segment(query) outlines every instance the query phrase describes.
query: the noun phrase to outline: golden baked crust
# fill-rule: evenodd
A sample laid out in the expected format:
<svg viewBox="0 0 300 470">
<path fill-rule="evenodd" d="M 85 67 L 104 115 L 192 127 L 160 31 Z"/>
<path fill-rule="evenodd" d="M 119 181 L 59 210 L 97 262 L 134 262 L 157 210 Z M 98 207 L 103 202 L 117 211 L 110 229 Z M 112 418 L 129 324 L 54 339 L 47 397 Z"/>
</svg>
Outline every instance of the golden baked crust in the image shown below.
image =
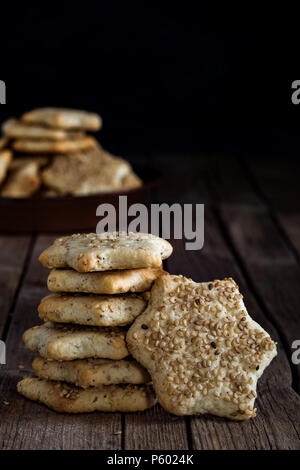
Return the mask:
<svg viewBox="0 0 300 470">
<path fill-rule="evenodd" d="M 50 273 L 48 277 L 47 285 L 50 292 L 62 292 L 102 294 L 121 294 L 129 292 L 133 293 L 146 291 L 150 289 L 155 279 L 165 273 L 161 268 L 142 268 L 116 271 L 98 272 L 80 273 L 73 270 L 65 269 L 53 269 Z"/>
<path fill-rule="evenodd" d="M 66 129 L 78 129 L 96 131 L 102 127 L 102 118 L 97 114 L 89 112 L 78 110 L 58 108 L 39 108 L 26 113 L 21 118 L 21 120 L 27 123 L 38 124 L 42 124 L 51 127 Z"/>
<path fill-rule="evenodd" d="M 122 180 L 122 189 L 127 190 L 129 190 L 137 188 L 141 186 L 142 186 L 143 183 L 141 179 L 132 171 L 130 173 L 125 176 Z"/>
<path fill-rule="evenodd" d="M 0 150 L 0 185 L 5 178 L 12 159 L 12 152 L 9 150 Z"/>
<path fill-rule="evenodd" d="M 81 325 L 98 326 L 124 326 L 132 323 L 137 316 L 142 313 L 148 303 L 140 296 L 133 294 L 121 296 L 107 296 L 74 294 L 70 295 L 51 294 L 42 299 L 38 309 L 39 316 L 44 321 L 49 321 L 61 323 L 72 323 Z"/>
<path fill-rule="evenodd" d="M 141 180 L 135 175 L 129 163 L 122 158 L 113 156 L 96 145 L 94 147 L 83 152 L 55 156 L 50 166 L 42 174 L 43 181 L 45 185 L 56 190 L 62 194 L 84 195 L 101 193 L 133 188 L 142 184 Z"/>
<path fill-rule="evenodd" d="M 98 388 L 82 389 L 74 386 L 59 382 L 48 381 L 32 376 L 28 376 L 18 383 L 18 392 L 27 398 L 44 404 L 55 411 L 65 413 L 83 413 L 96 411 L 109 412 L 131 412 L 142 411 L 155 405 L 156 400 L 152 387 L 147 385 L 114 385 L 102 386 Z"/>
<path fill-rule="evenodd" d="M 72 268 L 79 272 L 104 271 L 117 269 L 119 270 L 139 268 L 156 268 L 161 266 L 162 260 L 168 258 L 171 254 L 173 250 L 171 244 L 166 240 L 150 234 L 133 233 L 124 234 L 114 233 L 106 233 L 99 235 L 94 233 L 86 234 L 76 234 L 69 236 L 56 239 L 53 244 L 41 253 L 39 260 L 46 268 Z"/>
<path fill-rule="evenodd" d="M 123 383 L 138 384 L 148 383 L 150 379 L 148 372 L 139 364 L 133 360 L 119 360 L 97 359 L 88 359 L 68 361 L 61 361 L 49 360 L 39 357 L 34 360 L 32 365 L 33 369 L 38 376 L 44 379 L 49 380 L 63 381 L 84 388 Z"/>
<path fill-rule="evenodd" d="M 276 347 L 267 332 L 248 315 L 237 285 L 232 279 L 202 283 L 197 283 L 182 276 L 166 275 L 157 279 L 152 289 L 148 307 L 135 321 L 129 330 L 126 338 L 129 351 L 150 373 L 159 402 L 167 411 L 179 415 L 210 413 L 236 420 L 244 420 L 255 416 L 254 405 L 257 381 L 276 354 Z"/>
<path fill-rule="evenodd" d="M 12 139 L 30 139 L 63 140 L 77 139 L 83 137 L 83 133 L 77 132 L 69 132 L 62 129 L 53 129 L 40 125 L 34 125 L 23 123 L 15 119 L 10 119 L 2 124 L 2 131 L 5 136 Z"/>
<path fill-rule="evenodd" d="M 28 197 L 35 193 L 39 188 L 41 184 L 41 179 L 38 173 L 39 165 L 35 162 L 32 161 L 26 164 L 25 164 L 15 171 L 11 172 L 0 193 L 2 197 L 13 197 L 17 198 Z"/>
<path fill-rule="evenodd" d="M 40 326 L 36 326 L 26 331 L 23 335 L 23 340 L 27 348 L 38 353 L 45 358 L 50 359 L 70 361 L 75 359 L 94 358 L 106 358 L 118 360 L 128 356 L 128 352 L 125 341 L 125 331 L 119 328 L 109 328 L 78 326 L 67 324 L 55 324 L 48 322 Z"/>
<path fill-rule="evenodd" d="M 9 167 L 9 171 L 15 171 L 21 169 L 25 165 L 29 163 L 34 163 L 38 165 L 38 168 L 45 166 L 49 163 L 49 159 L 50 157 L 44 155 L 40 156 L 37 155 L 32 157 L 31 156 L 25 157 L 21 157 L 13 158 L 10 163 Z"/>
<path fill-rule="evenodd" d="M 4 149 L 8 143 L 9 141 L 10 140 L 6 137 L 1 137 L 0 140 L 0 150 Z"/>
<path fill-rule="evenodd" d="M 17 139 L 12 142 L 12 148 L 18 152 L 31 153 L 63 153 L 76 152 L 87 149 L 92 148 L 95 144 L 94 138 L 89 136 L 83 136 L 75 139 L 71 138 L 62 140 L 30 139 Z"/>
</svg>

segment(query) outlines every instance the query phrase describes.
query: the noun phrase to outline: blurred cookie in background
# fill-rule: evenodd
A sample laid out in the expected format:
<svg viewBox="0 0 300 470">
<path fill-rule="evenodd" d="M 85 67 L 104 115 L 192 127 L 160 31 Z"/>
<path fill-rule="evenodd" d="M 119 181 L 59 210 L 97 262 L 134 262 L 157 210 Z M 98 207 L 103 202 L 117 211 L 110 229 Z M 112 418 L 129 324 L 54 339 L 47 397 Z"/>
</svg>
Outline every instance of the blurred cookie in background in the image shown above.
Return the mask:
<svg viewBox="0 0 300 470">
<path fill-rule="evenodd" d="M 0 150 L 0 185 L 5 178 L 12 159 L 12 152 L 9 150 Z"/>
<path fill-rule="evenodd" d="M 30 161 L 9 174 L 9 175 L 0 193 L 1 197 L 9 197 L 20 198 L 29 197 L 39 189 L 41 185 L 41 179 L 39 175 L 39 167 L 38 162 Z"/>
<path fill-rule="evenodd" d="M 102 125 L 102 118 L 97 114 L 85 111 L 59 108 L 52 108 L 42 108 L 33 110 L 22 115 L 21 120 L 26 123 L 43 124 L 47 126 L 65 129 L 80 129 L 92 131 L 97 131 L 101 129 Z"/>
<path fill-rule="evenodd" d="M 142 186 L 142 181 L 134 172 L 131 166 L 126 160 L 112 155 L 103 149 L 93 137 L 86 134 L 86 131 L 98 131 L 102 126 L 102 120 L 100 116 L 86 111 L 54 108 L 39 108 L 24 114 L 18 119 L 12 118 L 5 121 L 2 125 L 3 138 L 0 138 L 0 197 L 59 197 L 67 195 L 78 196 L 130 190 Z"/>
<path fill-rule="evenodd" d="M 62 195 L 66 194 L 79 195 L 93 194 L 120 190 L 124 188 L 128 189 L 142 184 L 136 175 L 136 179 L 130 179 L 129 176 L 133 177 L 133 171 L 130 164 L 121 158 L 113 156 L 99 147 L 91 149 L 93 150 L 65 155 L 56 155 L 51 163 L 42 173 L 42 178 L 44 186 L 53 189 Z"/>
</svg>

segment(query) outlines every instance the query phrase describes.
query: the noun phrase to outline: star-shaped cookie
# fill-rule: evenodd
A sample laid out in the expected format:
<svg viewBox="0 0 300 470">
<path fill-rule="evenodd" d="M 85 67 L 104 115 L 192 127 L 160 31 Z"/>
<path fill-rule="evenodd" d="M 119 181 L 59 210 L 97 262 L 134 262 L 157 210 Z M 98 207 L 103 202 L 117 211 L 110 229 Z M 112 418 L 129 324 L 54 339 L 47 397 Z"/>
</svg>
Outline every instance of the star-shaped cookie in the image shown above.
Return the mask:
<svg viewBox="0 0 300 470">
<path fill-rule="evenodd" d="M 230 278 L 211 282 L 197 283 L 180 275 L 166 275 L 157 279 L 153 286 L 148 307 L 134 322 L 127 334 L 127 342 L 129 351 L 150 373 L 159 402 L 167 411 L 179 415 L 187 415 L 208 413 L 236 420 L 244 420 L 255 416 L 257 411 L 254 407 L 257 380 L 277 353 L 275 344 L 266 331 L 249 316 L 236 283 Z"/>
</svg>

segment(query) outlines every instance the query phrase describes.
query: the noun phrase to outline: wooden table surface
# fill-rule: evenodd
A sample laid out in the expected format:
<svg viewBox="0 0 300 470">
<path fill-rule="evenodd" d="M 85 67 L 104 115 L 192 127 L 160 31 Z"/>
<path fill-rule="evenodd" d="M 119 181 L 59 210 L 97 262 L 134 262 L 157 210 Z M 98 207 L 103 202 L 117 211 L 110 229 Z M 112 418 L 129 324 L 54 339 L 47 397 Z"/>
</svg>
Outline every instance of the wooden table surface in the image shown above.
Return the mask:
<svg viewBox="0 0 300 470">
<path fill-rule="evenodd" d="M 169 415 L 158 405 L 146 412 L 129 414 L 96 413 L 79 415 L 56 414 L 44 406 L 28 401 L 16 393 L 16 385 L 19 379 L 30 371 L 33 354 L 24 350 L 21 338 L 24 330 L 38 323 L 37 306 L 41 298 L 47 294 L 46 284 L 47 272 L 37 261 L 39 253 L 57 237 L 53 234 L 0 235 L 0 336 L 7 344 L 7 366 L 0 366 L 0 448 L 5 449 L 183 449 L 300 449 L 300 366 L 291 364 L 293 340 L 300 340 L 300 242 L 299 171 L 294 162 L 285 160 L 244 159 L 174 155 L 166 156 L 152 155 L 147 157 L 148 163 L 163 170 L 167 176 L 166 182 L 151 194 L 151 202 L 205 203 L 205 242 L 202 251 L 184 251 L 183 241 L 173 241 L 174 253 L 164 266 L 169 272 L 184 274 L 199 282 L 231 276 L 237 281 L 244 296 L 249 313 L 265 328 L 278 343 L 278 355 L 258 383 L 257 418 L 244 422 L 233 422 L 212 416 L 176 417 Z"/>
</svg>

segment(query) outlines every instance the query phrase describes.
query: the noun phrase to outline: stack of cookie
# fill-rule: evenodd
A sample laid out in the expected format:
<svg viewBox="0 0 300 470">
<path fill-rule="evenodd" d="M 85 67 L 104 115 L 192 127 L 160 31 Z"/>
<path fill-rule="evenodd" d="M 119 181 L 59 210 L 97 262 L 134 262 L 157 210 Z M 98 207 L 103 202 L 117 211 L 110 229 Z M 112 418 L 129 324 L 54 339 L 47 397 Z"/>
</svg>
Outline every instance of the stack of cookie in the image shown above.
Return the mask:
<svg viewBox="0 0 300 470">
<path fill-rule="evenodd" d="M 20 119 L 9 119 L 1 126 L 4 138 L 0 140 L 0 185 L 3 183 L 0 193 L 2 197 L 28 197 L 38 193 L 42 196 L 51 197 L 66 195 L 84 195 L 110 191 L 132 189 L 143 184 L 140 179 L 133 171 L 129 163 L 120 157 L 116 157 L 103 150 L 94 138 L 86 134 L 87 131 L 98 131 L 102 126 L 102 120 L 99 115 L 85 111 L 55 108 L 41 108 L 23 114 Z"/>
<path fill-rule="evenodd" d="M 148 292 L 154 280 L 166 273 L 162 269 L 162 260 L 170 256 L 173 247 L 166 241 L 148 234 L 127 234 L 111 233 L 98 236 L 94 234 L 74 235 L 58 239 L 40 255 L 39 261 L 46 267 L 52 269 L 48 278 L 48 288 L 53 293 L 42 300 L 38 309 L 40 318 L 46 322 L 41 326 L 37 326 L 25 332 L 23 338 L 27 348 L 41 355 L 32 362 L 36 376 L 25 377 L 18 385 L 19 392 L 28 398 L 44 403 L 54 410 L 63 412 L 116 411 L 135 411 L 147 409 L 155 404 L 156 400 L 152 387 L 148 384 L 150 377 L 146 370 L 130 357 L 125 340 L 126 328 L 146 309 Z"/>
</svg>

